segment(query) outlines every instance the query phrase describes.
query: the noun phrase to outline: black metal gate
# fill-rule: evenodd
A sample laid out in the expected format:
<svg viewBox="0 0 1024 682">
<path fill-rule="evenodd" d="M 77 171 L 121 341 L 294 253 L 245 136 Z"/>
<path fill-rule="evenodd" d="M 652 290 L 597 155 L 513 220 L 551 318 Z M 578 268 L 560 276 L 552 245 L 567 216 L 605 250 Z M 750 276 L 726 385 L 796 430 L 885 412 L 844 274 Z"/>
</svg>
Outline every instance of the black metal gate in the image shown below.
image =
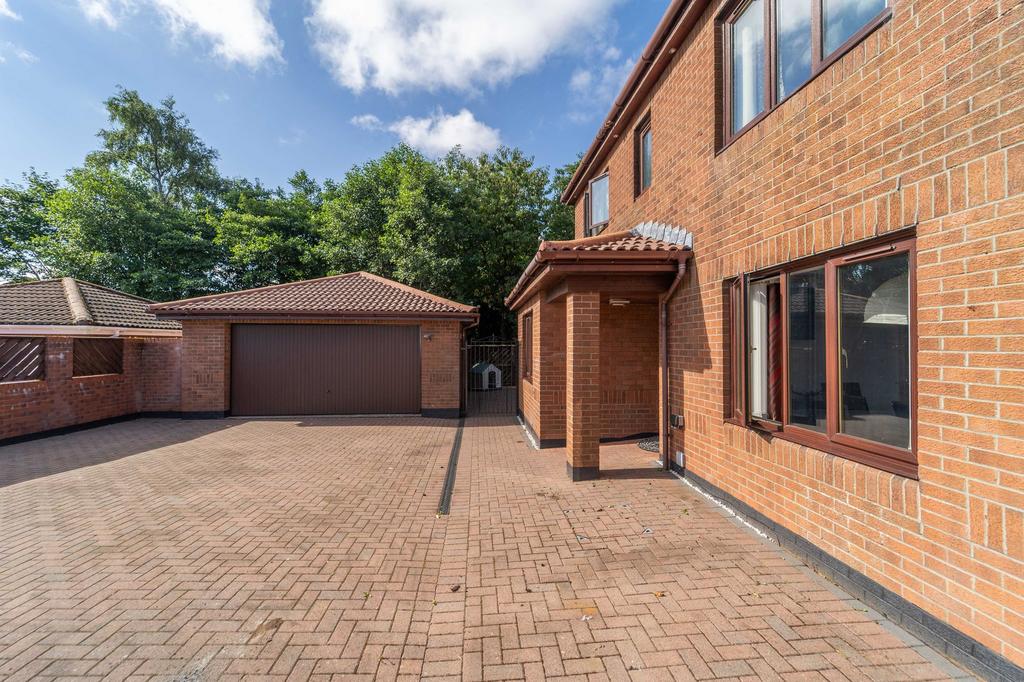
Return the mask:
<svg viewBox="0 0 1024 682">
<path fill-rule="evenodd" d="M 464 346 L 463 351 L 464 374 L 465 380 L 463 394 L 466 414 L 470 416 L 481 415 L 515 415 L 518 407 L 519 368 L 519 345 L 515 342 L 479 342 Z"/>
</svg>

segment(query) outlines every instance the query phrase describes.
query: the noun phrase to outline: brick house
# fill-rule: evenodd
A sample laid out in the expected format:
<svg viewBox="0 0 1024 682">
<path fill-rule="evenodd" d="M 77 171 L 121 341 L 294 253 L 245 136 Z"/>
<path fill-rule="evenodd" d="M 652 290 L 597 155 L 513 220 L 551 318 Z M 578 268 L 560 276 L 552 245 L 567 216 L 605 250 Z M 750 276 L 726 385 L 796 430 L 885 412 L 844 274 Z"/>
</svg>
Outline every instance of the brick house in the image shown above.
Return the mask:
<svg viewBox="0 0 1024 682">
<path fill-rule="evenodd" d="M 180 320 L 182 327 L 181 413 L 198 417 L 362 414 L 420 414 L 431 417 L 459 417 L 461 405 L 461 344 L 464 331 L 478 321 L 477 309 L 363 271 L 346 274 L 152 305 L 149 310 L 162 320 Z"/>
<path fill-rule="evenodd" d="M 1024 5 L 1006 0 L 791 0 L 673 0 L 562 197 L 576 213 L 576 240 L 543 243 L 506 302 L 518 314 L 523 368 L 520 414 L 542 446 L 565 444 L 568 474 L 578 481 L 599 476 L 600 440 L 659 432 L 664 464 L 757 520 L 846 586 L 926 639 L 990 678 L 1021 679 L 1024 650 L 1024 83 Z"/>
<path fill-rule="evenodd" d="M 143 414 L 177 413 L 179 404 L 180 326 L 176 321 L 160 320 L 146 310 L 150 301 L 87 282 L 66 278 L 0 286 L 0 442 Z"/>
</svg>

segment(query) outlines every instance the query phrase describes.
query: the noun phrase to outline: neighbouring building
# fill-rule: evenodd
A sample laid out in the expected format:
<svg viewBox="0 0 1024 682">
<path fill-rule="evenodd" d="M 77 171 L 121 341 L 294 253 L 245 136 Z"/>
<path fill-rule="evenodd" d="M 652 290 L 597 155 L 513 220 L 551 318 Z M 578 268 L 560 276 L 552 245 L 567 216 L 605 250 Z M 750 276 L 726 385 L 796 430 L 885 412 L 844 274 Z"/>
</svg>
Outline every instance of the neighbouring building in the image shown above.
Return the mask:
<svg viewBox="0 0 1024 682">
<path fill-rule="evenodd" d="M 518 314 L 522 355 L 521 416 L 542 446 L 565 445 L 568 474 L 576 481 L 599 476 L 600 440 L 659 432 L 664 464 L 759 521 L 841 583 L 926 640 L 992 679 L 1024 679 L 1024 425 L 1024 3 L 1006 0 L 673 0 L 562 197 L 576 208 L 576 240 L 543 243 L 506 302 Z"/>
<path fill-rule="evenodd" d="M 0 286 L 0 442 L 135 415 L 177 413 L 179 404 L 180 324 L 170 320 L 159 320 L 146 309 L 152 302 L 88 282 L 65 278 Z"/>
</svg>

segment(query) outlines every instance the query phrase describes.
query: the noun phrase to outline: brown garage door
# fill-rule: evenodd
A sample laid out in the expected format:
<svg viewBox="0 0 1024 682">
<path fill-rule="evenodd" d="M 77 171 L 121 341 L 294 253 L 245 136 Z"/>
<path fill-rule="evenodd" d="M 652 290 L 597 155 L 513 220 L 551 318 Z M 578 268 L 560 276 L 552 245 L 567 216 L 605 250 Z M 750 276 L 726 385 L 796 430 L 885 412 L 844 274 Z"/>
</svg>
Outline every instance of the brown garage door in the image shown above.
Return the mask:
<svg viewBox="0 0 1024 682">
<path fill-rule="evenodd" d="M 419 328 L 414 326 L 266 324 L 237 324 L 232 326 L 231 380 L 231 414 L 247 416 L 358 414 L 404 414 L 420 412 L 420 373 Z"/>
</svg>

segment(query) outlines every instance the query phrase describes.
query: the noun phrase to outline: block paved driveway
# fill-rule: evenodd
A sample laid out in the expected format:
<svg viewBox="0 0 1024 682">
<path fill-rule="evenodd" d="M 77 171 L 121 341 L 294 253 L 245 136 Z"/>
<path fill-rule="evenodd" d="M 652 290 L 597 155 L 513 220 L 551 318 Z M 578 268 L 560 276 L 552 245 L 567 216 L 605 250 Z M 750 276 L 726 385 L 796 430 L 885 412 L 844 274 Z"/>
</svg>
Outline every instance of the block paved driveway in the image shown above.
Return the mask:
<svg viewBox="0 0 1024 682">
<path fill-rule="evenodd" d="M 141 420 L 0 448 L 0 678 L 90 677 L 195 680 L 256 676 L 275 677 L 526 679 L 943 679 L 964 674 L 735 521 L 679 480 L 652 469 L 651 457 L 631 444 L 603 449 L 606 479 L 574 485 L 565 478 L 563 450 L 531 451 L 520 429 L 508 420 L 470 420 L 463 433 L 452 514 L 438 518 L 436 511 L 456 427 L 453 421 L 411 419 L 313 419 L 305 422 Z"/>
</svg>

